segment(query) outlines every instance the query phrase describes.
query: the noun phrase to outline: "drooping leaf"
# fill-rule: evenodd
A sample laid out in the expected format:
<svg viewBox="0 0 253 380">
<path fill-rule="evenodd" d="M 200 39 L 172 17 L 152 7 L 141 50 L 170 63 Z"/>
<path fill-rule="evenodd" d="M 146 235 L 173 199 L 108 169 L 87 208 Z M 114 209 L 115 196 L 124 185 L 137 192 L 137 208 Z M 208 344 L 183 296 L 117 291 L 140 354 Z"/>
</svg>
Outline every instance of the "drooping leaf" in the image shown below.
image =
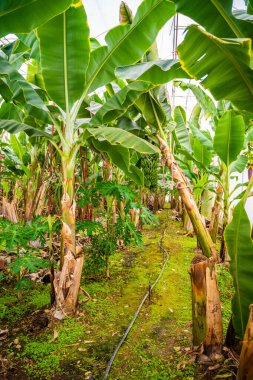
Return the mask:
<svg viewBox="0 0 253 380">
<path fill-rule="evenodd" d="M 164 110 L 162 106 L 158 101 L 150 92 L 143 94 L 136 100 L 136 105 L 141 112 L 146 122 L 149 126 L 154 128 L 158 131 L 163 125 L 166 121 L 166 115 Z"/>
<path fill-rule="evenodd" d="M 141 170 L 130 164 L 130 154 L 129 149 L 121 145 L 111 145 L 107 140 L 102 141 L 96 140 L 93 137 L 92 142 L 93 146 L 100 152 L 106 152 L 113 164 L 120 168 L 126 175 L 134 181 L 137 185 L 142 186 L 144 181 L 143 174 Z"/>
<path fill-rule="evenodd" d="M 86 139 L 92 136 L 93 137 L 101 141 L 106 140 L 112 145 L 121 145 L 126 148 L 131 149 L 143 154 L 150 154 L 159 153 L 159 149 L 155 146 L 144 140 L 136 136 L 131 133 L 124 130 L 118 128 L 108 127 L 100 127 L 96 128 L 88 128 L 84 130 L 84 138 Z"/>
<path fill-rule="evenodd" d="M 62 0 L 58 1 L 44 0 L 2 0 L 0 6 L 0 37 L 12 33 L 27 33 L 31 31 L 44 23 L 48 20 L 61 13 L 67 9 L 71 4 L 74 0 Z"/>
<path fill-rule="evenodd" d="M 84 89 L 85 81 L 85 74 L 89 61 L 90 48 L 89 45 L 89 31 L 86 14 L 83 6 L 80 1 L 76 6 L 72 6 L 66 11 L 51 20 L 38 29 L 38 35 L 40 46 L 42 72 L 46 88 L 52 100 L 64 110 L 69 110 L 73 105 L 75 101 L 79 99 Z M 52 37 L 57 35 L 57 39 Z"/>
<path fill-rule="evenodd" d="M 133 82 L 128 85 L 119 91 L 106 102 L 95 114 L 91 121 L 93 125 L 99 125 L 106 124 L 114 120 L 126 112 L 126 111 L 136 100 L 143 92 L 147 92 L 151 87 L 148 83 L 142 82 Z"/>
<path fill-rule="evenodd" d="M 119 167 L 122 171 L 127 172 L 128 172 L 130 164 L 130 154 L 128 149 L 122 146 L 118 145 L 113 145 L 108 142 L 107 140 L 99 141 L 100 140 L 92 138 L 92 143 L 99 153 L 100 152 L 106 152 L 109 156 L 110 157 L 112 162 Z"/>
<path fill-rule="evenodd" d="M 162 27 L 175 13 L 175 4 L 168 0 L 144 0 L 139 7 L 132 23 L 124 25 L 120 25 L 110 30 L 105 36 L 106 46 L 102 46 L 94 50 L 91 54 L 89 66 L 87 72 L 87 78 L 86 93 L 93 91 L 99 87 L 111 82 L 115 76 L 114 69 L 123 65 L 129 65 L 138 62 L 153 43 L 159 31 Z"/>
<path fill-rule="evenodd" d="M 225 164 L 228 168 L 232 162 L 236 160 L 238 155 L 243 148 L 244 142 L 245 124 L 242 116 L 235 113 L 235 111 L 230 110 L 225 112 L 219 120 L 215 131 L 214 142 L 214 149 L 220 158 Z"/>
<path fill-rule="evenodd" d="M 232 304 L 233 319 L 233 323 L 236 333 L 240 339 L 243 339 L 244 334 L 248 319 L 249 306 L 253 301 L 253 290 L 252 286 L 253 266 L 252 267 L 253 259 L 253 245 L 251 237 L 251 225 L 247 214 L 244 207 L 244 200 L 241 200 L 234 209 L 233 218 L 231 222 L 226 229 L 224 235 L 229 255 L 231 259 L 230 266 L 230 271 L 233 278 L 235 293 Z"/>
<path fill-rule="evenodd" d="M 188 28 L 184 41 L 179 45 L 178 50 L 180 61 L 184 69 L 194 78 L 200 81 L 203 87 L 209 89 L 216 100 L 224 99 L 232 102 L 235 106 L 241 110 L 246 110 L 252 113 L 253 91 L 253 72 L 251 68 L 251 39 L 246 39 L 222 40 L 206 32 L 197 26 L 193 25 Z"/>
<path fill-rule="evenodd" d="M 195 21 L 199 24 L 203 26 L 209 32 L 219 37 L 223 38 L 248 37 L 252 37 L 252 29 L 248 23 L 242 20 L 237 19 L 232 12 L 233 0 L 205 0 L 205 3 L 201 0 L 175 0 L 177 7 L 177 12 L 181 13 Z"/>
<path fill-rule="evenodd" d="M 214 102 L 208 94 L 199 86 L 195 85 L 191 83 L 187 83 L 182 81 L 178 81 L 174 82 L 176 86 L 179 86 L 182 90 L 186 91 L 184 90 L 190 89 L 196 98 L 199 104 L 203 110 L 207 118 L 208 117 L 214 117 L 216 114 L 216 107 Z"/>
<path fill-rule="evenodd" d="M 242 173 L 245 169 L 248 161 L 248 157 L 246 156 L 241 156 L 243 155 L 239 156 L 237 160 L 231 163 L 229 170 L 230 174 L 234 173 L 235 172 Z"/>
<path fill-rule="evenodd" d="M 29 125 L 19 122 L 15 120 L 9 120 L 1 119 L 0 122 L 0 130 L 5 130 L 12 134 L 15 134 L 21 131 L 23 131 L 30 136 L 42 136 L 49 138 L 53 137 L 49 134 L 43 131 L 44 130 L 37 129 Z"/>
<path fill-rule="evenodd" d="M 161 61 L 139 63 L 134 65 L 124 66 L 116 68 L 116 75 L 120 78 L 130 80 L 140 80 L 145 81 L 151 83 L 156 86 L 166 83 L 174 79 L 179 78 L 189 78 L 189 75 L 184 71 L 182 69 L 179 62 L 176 60 L 159 60 Z"/>
</svg>

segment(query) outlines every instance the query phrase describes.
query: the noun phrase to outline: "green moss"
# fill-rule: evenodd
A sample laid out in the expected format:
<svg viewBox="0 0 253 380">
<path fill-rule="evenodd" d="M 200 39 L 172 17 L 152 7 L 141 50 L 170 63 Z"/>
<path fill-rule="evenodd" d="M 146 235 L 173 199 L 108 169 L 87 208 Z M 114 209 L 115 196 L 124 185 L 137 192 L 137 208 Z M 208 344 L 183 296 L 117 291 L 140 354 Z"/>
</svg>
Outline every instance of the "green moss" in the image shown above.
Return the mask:
<svg viewBox="0 0 253 380">
<path fill-rule="evenodd" d="M 37 309 L 47 305 L 50 303 L 50 293 L 49 286 L 45 286 L 44 284 L 40 284 L 32 283 L 32 287 L 28 290 L 22 292 L 22 297 L 18 299 L 18 291 L 14 288 L 9 288 L 5 290 L 7 291 L 0 296 L 0 319 L 8 321 L 9 325 L 15 323 L 25 317 L 25 315 L 32 311 L 36 308 Z"/>
<path fill-rule="evenodd" d="M 60 354 L 53 353 L 54 347 L 51 345 L 47 344 L 44 342 L 35 342 L 27 344 L 25 349 L 22 354 L 26 357 L 25 360 L 26 363 L 29 361 L 29 364 L 24 364 L 23 363 L 23 368 L 29 376 L 33 378 L 37 378 L 52 379 L 53 375 L 60 370 L 60 361 L 61 359 Z"/>
<path fill-rule="evenodd" d="M 27 302 L 31 302 L 33 306 L 37 308 L 38 309 L 50 304 L 50 293 L 49 286 L 44 286 L 40 289 L 37 289 L 33 291 L 29 297 L 29 301 Z"/>
</svg>

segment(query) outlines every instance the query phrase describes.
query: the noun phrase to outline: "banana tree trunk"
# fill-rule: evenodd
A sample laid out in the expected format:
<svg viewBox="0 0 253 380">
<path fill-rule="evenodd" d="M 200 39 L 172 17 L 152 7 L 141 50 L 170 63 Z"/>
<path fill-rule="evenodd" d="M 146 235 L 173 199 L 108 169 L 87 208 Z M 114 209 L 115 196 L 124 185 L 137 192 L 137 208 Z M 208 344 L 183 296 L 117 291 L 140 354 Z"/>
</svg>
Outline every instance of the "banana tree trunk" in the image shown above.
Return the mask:
<svg viewBox="0 0 253 380">
<path fill-rule="evenodd" d="M 243 344 L 240 357 L 239 366 L 238 376 L 237 379 L 240 380 L 252 380 L 253 378 L 253 304 L 251 304 L 250 307 L 250 313 L 249 318 L 244 337 Z"/>
<path fill-rule="evenodd" d="M 66 159 L 62 159 L 63 177 L 63 193 L 61 202 L 62 212 L 62 222 L 63 224 L 61 232 L 63 252 L 64 256 L 63 257 L 61 271 L 56 274 L 54 283 L 55 287 L 55 296 L 56 310 L 54 314 L 56 318 L 64 316 L 75 312 L 77 304 L 83 263 L 83 255 L 78 255 L 78 250 L 76 246 L 75 228 L 76 220 L 76 205 L 74 191 L 74 163 L 70 160 Z"/>
<path fill-rule="evenodd" d="M 199 346 L 203 341 L 205 337 L 206 331 L 206 275 L 207 259 L 205 256 L 197 254 L 193 259 L 191 263 L 189 272 L 191 277 L 192 295 L 192 320 L 193 324 L 192 328 L 193 334 L 193 346 Z"/>
<path fill-rule="evenodd" d="M 215 263 L 209 260 L 206 270 L 206 335 L 203 343 L 204 349 L 204 353 L 210 356 L 222 355 L 221 354 L 223 340 L 222 321 L 221 304 L 219 291 L 218 287 Z"/>
<path fill-rule="evenodd" d="M 193 259 L 190 268 L 192 291 L 192 308 L 193 330 L 193 345 L 198 346 L 203 343 L 204 353 L 212 358 L 218 359 L 221 354 L 223 336 L 222 331 L 222 321 L 220 297 L 217 283 L 217 279 L 215 265 L 212 260 L 208 260 L 205 256 L 197 254 Z"/>
<path fill-rule="evenodd" d="M 163 155 L 163 160 L 167 165 L 172 175 L 173 180 L 175 183 L 178 191 L 180 195 L 182 201 L 187 211 L 193 226 L 195 232 L 201 247 L 203 253 L 207 258 L 212 256 L 217 260 L 217 255 L 215 245 L 212 240 L 206 227 L 202 220 L 201 216 L 186 178 L 176 162 L 175 161 L 173 154 L 172 154 L 168 145 L 163 139 L 158 136 L 160 143 L 160 149 Z"/>
</svg>

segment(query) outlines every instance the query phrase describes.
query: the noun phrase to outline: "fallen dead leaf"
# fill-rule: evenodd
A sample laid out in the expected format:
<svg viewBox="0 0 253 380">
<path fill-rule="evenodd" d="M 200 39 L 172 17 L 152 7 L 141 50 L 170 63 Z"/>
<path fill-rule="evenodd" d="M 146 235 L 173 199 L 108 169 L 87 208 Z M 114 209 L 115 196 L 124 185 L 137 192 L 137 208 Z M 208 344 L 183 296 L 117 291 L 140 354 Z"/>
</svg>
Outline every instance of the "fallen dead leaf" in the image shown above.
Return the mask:
<svg viewBox="0 0 253 380">
<path fill-rule="evenodd" d="M 55 330 L 54 331 L 53 338 L 48 342 L 51 343 L 55 341 L 58 337 L 59 333 Z"/>
</svg>

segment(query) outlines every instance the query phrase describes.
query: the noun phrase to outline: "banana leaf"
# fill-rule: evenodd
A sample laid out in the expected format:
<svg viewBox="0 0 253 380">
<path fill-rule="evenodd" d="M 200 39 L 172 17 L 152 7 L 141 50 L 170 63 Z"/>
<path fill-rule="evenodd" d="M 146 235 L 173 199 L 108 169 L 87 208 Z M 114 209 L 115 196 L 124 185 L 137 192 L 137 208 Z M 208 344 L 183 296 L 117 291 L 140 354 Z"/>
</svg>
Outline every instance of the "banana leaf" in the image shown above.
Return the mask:
<svg viewBox="0 0 253 380">
<path fill-rule="evenodd" d="M 245 126 L 244 121 L 242 116 L 237 114 L 232 110 L 230 110 L 225 112 L 219 120 L 215 131 L 214 142 L 214 149 L 220 158 L 228 168 L 231 163 L 236 160 L 244 145 Z"/>
<path fill-rule="evenodd" d="M 83 91 L 85 83 L 85 74 L 89 61 L 90 50 L 89 39 L 89 28 L 87 22 L 87 17 L 81 1 L 76 7 L 70 7 L 68 10 L 54 18 L 39 28 L 37 33 L 39 39 L 41 58 L 41 67 L 46 89 L 52 100 L 64 110 L 69 110 L 80 97 Z M 57 35 L 57 39 L 52 37 Z"/>
<path fill-rule="evenodd" d="M 44 23 L 50 19 L 66 10 L 73 2 L 73 0 L 62 0 L 58 1 L 46 0 L 1 0 L 0 9 L 0 37 L 4 36 L 11 33 L 27 33 L 31 31 Z"/>
<path fill-rule="evenodd" d="M 252 112 L 253 94 L 253 72 L 251 66 L 251 39 L 221 39 L 209 34 L 195 24 L 188 28 L 184 41 L 178 47 L 178 53 L 183 69 L 193 78 L 199 80 L 203 87 L 210 90 L 215 99 L 219 100 L 223 99 L 231 101 L 235 106 L 241 110 Z"/>
<path fill-rule="evenodd" d="M 243 338 L 248 319 L 249 305 L 253 303 L 253 290 L 252 286 L 253 266 L 253 243 L 251 237 L 252 227 L 245 209 L 245 203 L 246 199 L 244 193 L 244 197 L 236 206 L 233 213 L 233 219 L 226 229 L 224 235 L 229 255 L 231 259 L 230 266 L 230 272 L 233 278 L 235 293 L 232 302 L 232 317 L 233 323 L 236 333 L 241 340 Z"/>
<path fill-rule="evenodd" d="M 175 0 L 177 8 L 177 12 L 181 13 L 195 21 L 202 26 L 209 32 L 219 37 L 223 38 L 248 37 L 252 38 L 253 34 L 251 25 L 243 19 L 237 18 L 232 10 L 233 4 L 233 0 L 190 0 Z"/>
</svg>

